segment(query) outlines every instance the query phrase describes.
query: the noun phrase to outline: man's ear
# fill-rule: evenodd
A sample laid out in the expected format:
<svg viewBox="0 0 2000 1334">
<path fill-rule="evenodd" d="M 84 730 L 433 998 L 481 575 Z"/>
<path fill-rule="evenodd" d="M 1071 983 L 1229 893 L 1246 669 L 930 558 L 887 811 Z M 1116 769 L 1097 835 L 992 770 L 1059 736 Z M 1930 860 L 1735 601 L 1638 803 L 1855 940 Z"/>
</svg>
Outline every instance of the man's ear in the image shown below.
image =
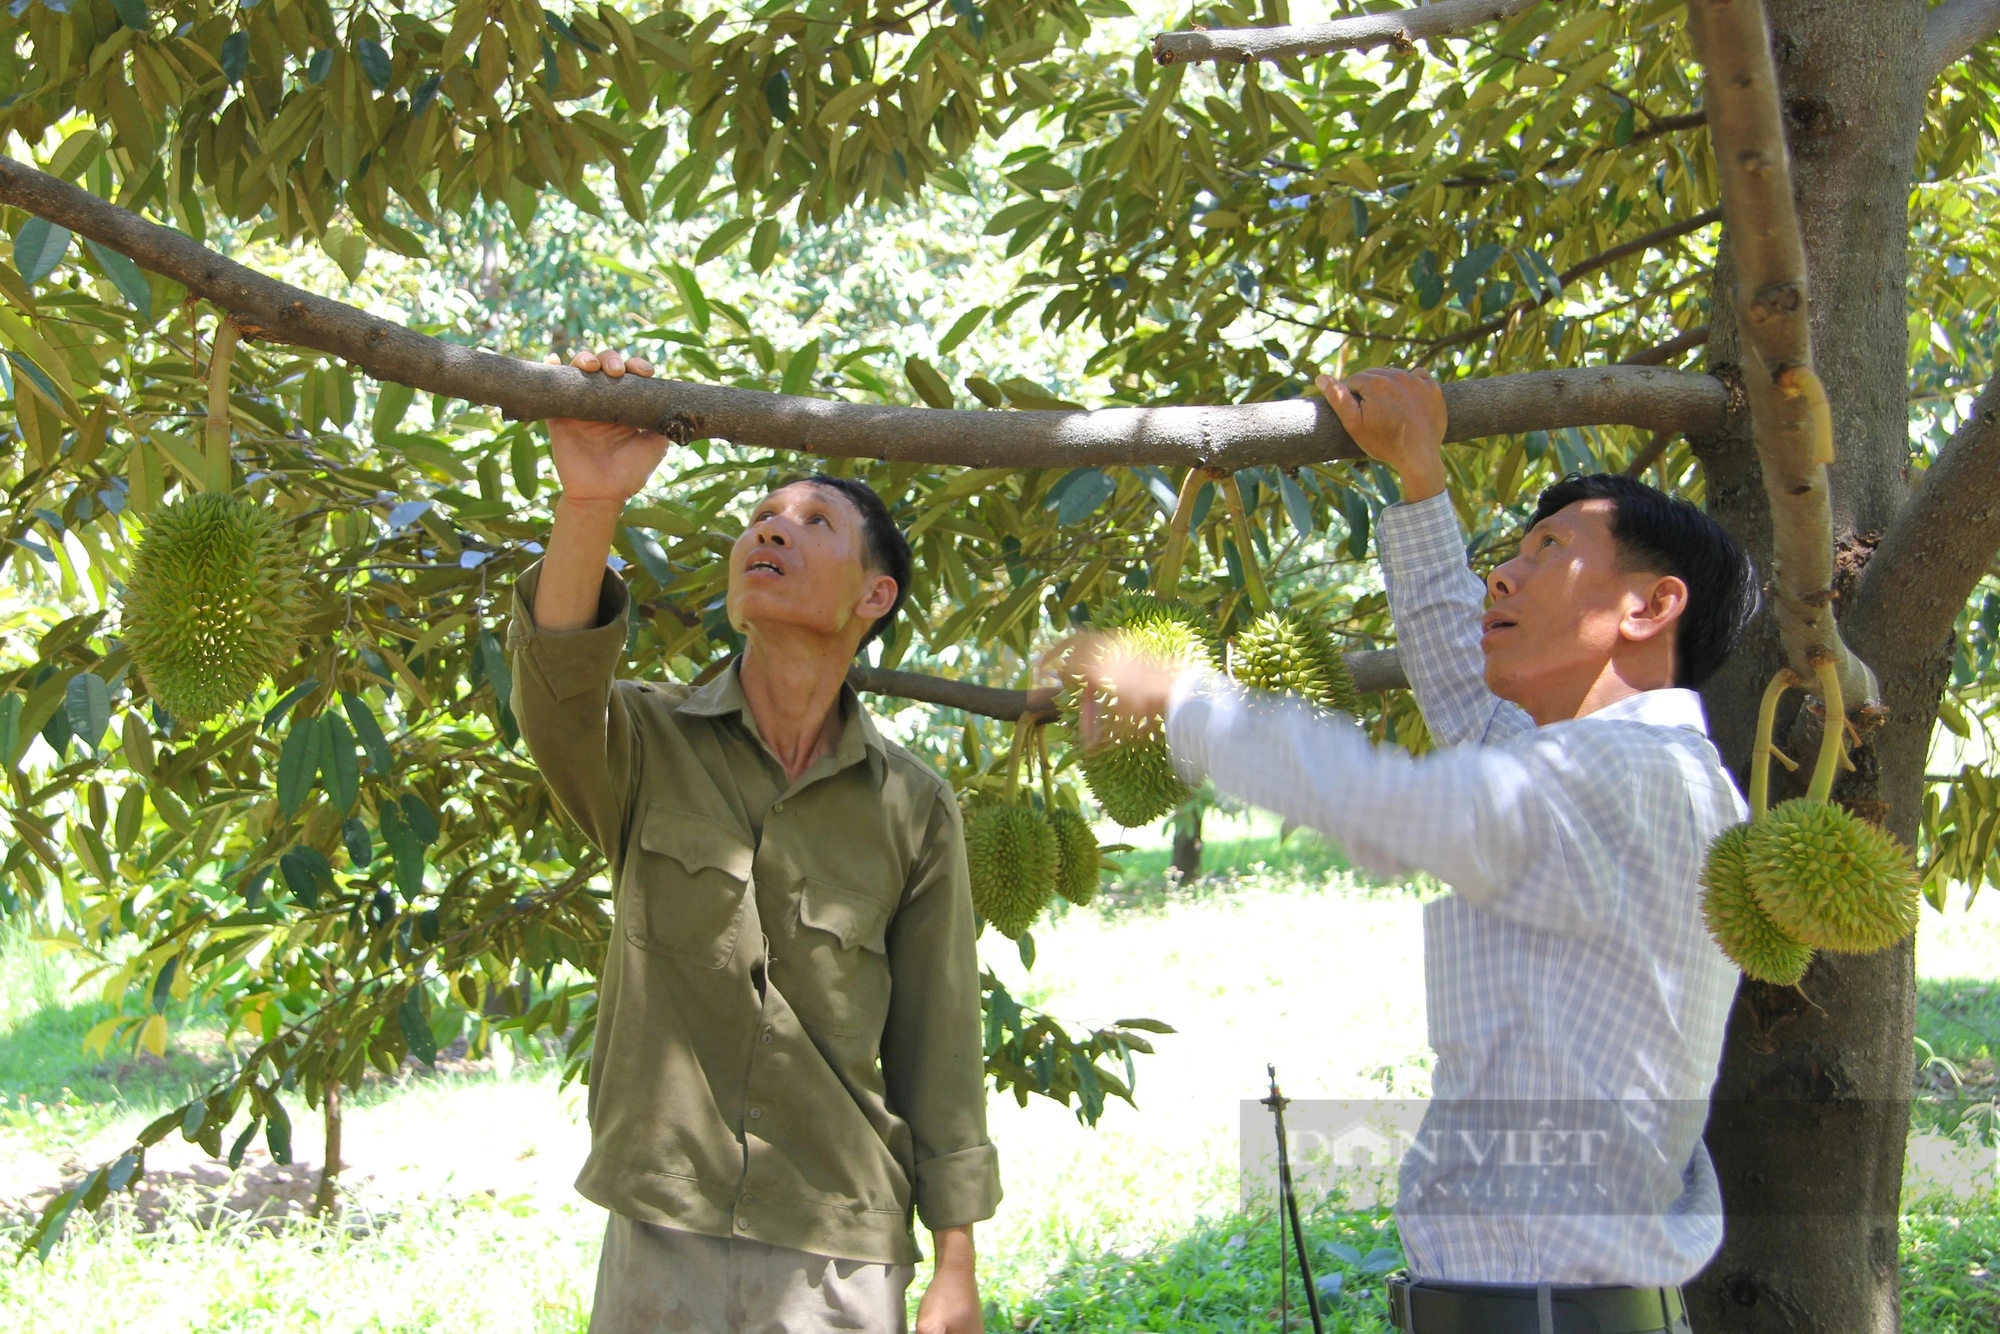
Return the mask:
<svg viewBox="0 0 2000 1334">
<path fill-rule="evenodd" d="M 898 585 L 893 577 L 884 573 L 865 571 L 861 598 L 855 608 L 856 616 L 872 622 L 884 615 L 894 606 L 898 593 Z"/>
<path fill-rule="evenodd" d="M 1684 581 L 1677 576 L 1663 575 L 1653 579 L 1650 585 L 1637 590 L 1645 601 L 1629 607 L 1620 624 L 1621 635 L 1631 642 L 1646 642 L 1672 630 L 1687 607 L 1688 591 Z"/>
</svg>

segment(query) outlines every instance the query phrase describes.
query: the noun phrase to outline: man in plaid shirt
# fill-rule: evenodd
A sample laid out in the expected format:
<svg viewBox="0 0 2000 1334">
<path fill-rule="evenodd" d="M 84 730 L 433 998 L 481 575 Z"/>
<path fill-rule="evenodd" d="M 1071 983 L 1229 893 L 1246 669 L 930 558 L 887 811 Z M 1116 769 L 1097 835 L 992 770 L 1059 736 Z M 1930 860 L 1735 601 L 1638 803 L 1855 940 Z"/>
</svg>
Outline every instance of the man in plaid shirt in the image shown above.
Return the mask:
<svg viewBox="0 0 2000 1334">
<path fill-rule="evenodd" d="M 1376 370 L 1319 385 L 1360 448 L 1398 472 L 1404 500 L 1382 512 L 1378 539 L 1404 667 L 1439 750 L 1421 757 L 1371 743 L 1350 718 L 1243 691 L 1206 670 L 1178 672 L 1098 645 L 1085 656 L 1117 715 L 1165 717 L 1167 739 L 1181 772 L 1335 838 L 1356 864 L 1388 874 L 1428 870 L 1454 891 L 1424 907 L 1428 1027 L 1436 1057 L 1433 1103 L 1402 1167 L 1397 1217 L 1411 1272 L 1390 1287 L 1398 1327 L 1427 1331 L 1686 1330 L 1679 1288 L 1720 1246 L 1722 1223 L 1715 1172 L 1700 1138 L 1738 973 L 1704 930 L 1697 878 L 1709 840 L 1747 813 L 1708 736 L 1697 687 L 1720 666 L 1756 604 L 1754 573 L 1745 553 L 1702 511 L 1624 476 L 1569 477 L 1544 493 L 1517 555 L 1482 581 L 1470 572 L 1441 454 L 1446 410 L 1435 380 L 1420 372 Z M 1086 737 L 1110 722 L 1086 704 Z"/>
</svg>

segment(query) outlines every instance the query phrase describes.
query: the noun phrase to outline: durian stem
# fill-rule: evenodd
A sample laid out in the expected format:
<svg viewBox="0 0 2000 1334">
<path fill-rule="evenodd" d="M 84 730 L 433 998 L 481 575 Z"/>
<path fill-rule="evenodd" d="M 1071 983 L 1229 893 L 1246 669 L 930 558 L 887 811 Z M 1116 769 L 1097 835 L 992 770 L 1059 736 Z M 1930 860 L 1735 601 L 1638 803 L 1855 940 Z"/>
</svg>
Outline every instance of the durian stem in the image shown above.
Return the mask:
<svg viewBox="0 0 2000 1334">
<path fill-rule="evenodd" d="M 219 319 L 213 340 L 208 379 L 204 490 L 225 493 L 230 489 L 230 442 L 231 436 L 229 400 L 233 355 L 240 337 L 240 331 L 234 320 L 225 315 Z"/>
<path fill-rule="evenodd" d="M 1209 480 L 1201 467 L 1191 467 L 1184 479 L 1178 494 L 1174 511 L 1170 519 L 1167 543 L 1154 574 L 1153 586 L 1157 597 L 1166 598 L 1174 595 L 1185 556 L 1194 505 L 1202 487 Z"/>
<path fill-rule="evenodd" d="M 1010 752 L 1006 786 L 1006 804 L 1014 804 L 1018 795 L 1019 779 L 1027 733 L 1034 728 L 1034 720 L 1036 716 L 1033 712 L 1024 712 L 1016 722 Z"/>
<path fill-rule="evenodd" d="M 1053 775 L 1046 734 L 1046 728 L 1038 721 L 1035 727 L 1035 738 L 1040 766 L 1040 771 L 1045 803 L 1045 813 L 1052 818 L 1056 808 L 1053 783 Z"/>
<path fill-rule="evenodd" d="M 1244 507 L 1239 487 L 1233 474 L 1225 474 L 1219 484 L 1232 521 L 1247 594 L 1255 610 L 1261 613 L 1270 609 L 1270 599 L 1252 542 L 1250 521 Z"/>
<path fill-rule="evenodd" d="M 1819 755 L 1808 790 L 1808 799 L 1822 802 L 1828 800 L 1839 770 L 1845 758 L 1846 738 L 1846 723 L 1843 694 L 1840 682 L 1837 662 L 1830 657 L 1815 664 L 1815 670 L 1825 709 L 1823 736 Z"/>
<path fill-rule="evenodd" d="M 1748 798 L 1752 821 L 1763 818 L 1768 809 L 1770 758 L 1774 754 L 1773 735 L 1777 706 L 1784 693 L 1799 681 L 1789 669 L 1781 669 L 1767 685 L 1760 703 L 1750 769 Z"/>
</svg>

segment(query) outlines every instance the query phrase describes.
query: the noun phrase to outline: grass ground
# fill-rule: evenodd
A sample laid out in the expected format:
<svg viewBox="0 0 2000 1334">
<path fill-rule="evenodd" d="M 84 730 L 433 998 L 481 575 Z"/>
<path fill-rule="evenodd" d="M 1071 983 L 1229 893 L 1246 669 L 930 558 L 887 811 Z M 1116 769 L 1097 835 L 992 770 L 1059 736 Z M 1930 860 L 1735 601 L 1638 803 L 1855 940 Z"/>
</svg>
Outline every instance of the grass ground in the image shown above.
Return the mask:
<svg viewBox="0 0 2000 1334">
<path fill-rule="evenodd" d="M 1156 838 L 1126 857 L 1127 872 L 1097 906 L 1044 922 L 1032 971 L 1005 948 L 986 953 L 1017 993 L 1069 1020 L 1158 1016 L 1178 1028 L 1140 1068 L 1137 1112 L 1117 1103 L 1094 1131 L 1051 1103 L 996 1100 L 989 1116 L 1008 1194 L 997 1217 L 978 1231 L 991 1328 L 1109 1331 L 1275 1330 L 1278 1287 L 1273 1219 L 1238 1207 L 1241 1100 L 1260 1097 L 1269 1060 L 1293 1097 L 1422 1096 L 1430 1078 L 1422 1022 L 1420 891 L 1357 883 L 1323 846 L 1260 821 L 1211 821 L 1207 858 L 1214 880 L 1167 890 L 1158 877 L 1167 853 Z M 580 1090 L 562 1090 L 547 1066 L 508 1071 L 467 1070 L 366 1091 L 353 1098 L 347 1128 L 349 1208 L 340 1225 L 203 1222 L 196 1205 L 253 1185 L 283 1201 L 307 1194 L 311 1167 L 284 1171 L 254 1152 L 237 1181 L 176 1140 L 154 1155 L 144 1214 L 123 1206 L 77 1224 L 45 1266 L 0 1264 L 0 1328 L 15 1330 L 582 1331 L 602 1216 L 569 1188 L 585 1144 Z M 215 1048 L 194 1023 L 161 1063 L 88 1062 L 77 1046 L 100 1009 L 66 993 L 61 969 L 17 940 L 0 948 L 0 1201 L 47 1187 L 64 1162 L 97 1162 L 194 1078 Z M 1990 1332 L 2000 1314 L 2000 1213 L 1988 1199 L 1914 1204 L 1903 1229 L 1906 1326 L 1917 1334 Z M 2000 898 L 1945 918 L 1927 912 L 1919 941 L 1921 1032 L 1969 1087 L 2000 1041 Z M 1397 1262 L 1395 1231 L 1382 1211 L 1319 1211 L 1310 1222 L 1316 1264 L 1329 1281 L 1329 1329 L 1373 1332 L 1382 1327 L 1377 1273 Z M 310 1166 L 321 1157 L 314 1119 L 299 1111 L 296 1156 Z"/>
</svg>

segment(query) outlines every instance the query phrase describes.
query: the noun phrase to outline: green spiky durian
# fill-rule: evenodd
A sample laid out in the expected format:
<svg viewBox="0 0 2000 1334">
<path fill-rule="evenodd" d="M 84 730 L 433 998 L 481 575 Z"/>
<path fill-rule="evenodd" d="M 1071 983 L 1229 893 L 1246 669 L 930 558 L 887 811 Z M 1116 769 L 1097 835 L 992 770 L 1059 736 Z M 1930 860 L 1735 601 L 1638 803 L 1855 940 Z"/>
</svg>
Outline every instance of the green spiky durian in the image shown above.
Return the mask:
<svg viewBox="0 0 2000 1334">
<path fill-rule="evenodd" d="M 1145 825 L 1183 804 L 1191 792 L 1174 771 L 1160 719 L 1151 719 L 1137 727 L 1129 727 L 1083 755 L 1081 768 L 1091 792 L 1112 820 L 1127 828 Z M 1202 629 L 1185 621 L 1171 605 L 1149 598 L 1150 607 L 1139 604 L 1135 615 L 1111 633 L 1121 648 L 1169 663 L 1213 665 L 1213 642 Z M 1128 609 L 1138 600 L 1125 599 Z"/>
<path fill-rule="evenodd" d="M 1058 862 L 1055 883 L 1056 892 L 1073 904 L 1083 907 L 1093 899 L 1099 886 L 1099 857 L 1097 840 L 1088 821 L 1078 812 L 1058 806 L 1048 817 L 1058 846 Z"/>
<path fill-rule="evenodd" d="M 1232 667 L 1237 680 L 1255 689 L 1296 695 L 1321 709 L 1354 713 L 1360 708 L 1358 695 L 1342 654 L 1321 623 L 1291 610 L 1261 614 L 1236 637 Z"/>
<path fill-rule="evenodd" d="M 1746 975 L 1761 981 L 1787 986 L 1798 983 L 1810 963 L 1814 949 L 1781 930 L 1758 904 L 1749 884 L 1745 854 L 1752 826 L 1742 823 L 1727 830 L 1711 842 L 1700 877 L 1703 888 L 1701 907 L 1706 927 L 1724 952 Z"/>
<path fill-rule="evenodd" d="M 1867 953 L 1886 948 L 1915 930 L 1919 912 L 1918 885 L 1909 854 L 1893 836 L 1835 804 L 1803 798 L 1783 802 L 1753 824 L 1744 849 L 1746 876 L 1757 902 L 1778 928 L 1808 945 L 1842 952 Z"/>
<path fill-rule="evenodd" d="M 270 676 L 291 661 L 302 617 L 303 556 L 275 515 L 246 501 L 218 493 L 200 493 L 165 506 L 150 518 L 133 560 L 123 600 L 125 642 L 150 693 L 178 720 L 191 724 L 204 721 L 244 701 Z"/>
<path fill-rule="evenodd" d="M 1022 805 L 995 805 L 979 808 L 966 817 L 965 838 L 973 904 L 979 915 L 1010 938 L 1017 938 L 1027 930 L 1053 897 L 1059 856 L 1056 830 L 1037 812 Z"/>
</svg>

